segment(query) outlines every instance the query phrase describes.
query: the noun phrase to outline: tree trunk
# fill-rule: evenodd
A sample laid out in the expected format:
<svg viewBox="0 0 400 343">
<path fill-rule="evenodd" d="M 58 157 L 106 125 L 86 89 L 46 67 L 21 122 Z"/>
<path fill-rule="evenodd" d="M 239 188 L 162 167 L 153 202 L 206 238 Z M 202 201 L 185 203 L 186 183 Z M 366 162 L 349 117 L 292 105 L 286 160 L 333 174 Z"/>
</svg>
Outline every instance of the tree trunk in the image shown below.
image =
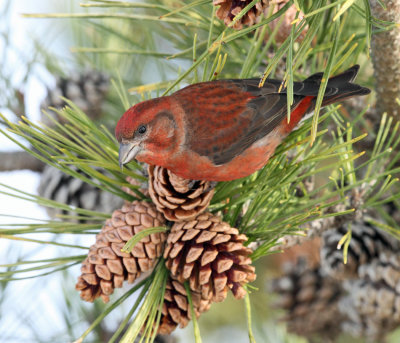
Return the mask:
<svg viewBox="0 0 400 343">
<path fill-rule="evenodd" d="M 372 58 L 376 83 L 377 102 L 376 107 L 379 115 L 386 112 L 400 121 L 400 106 L 396 99 L 400 100 L 400 25 L 388 31 L 379 33 L 372 36 L 371 49 Z M 371 9 L 373 16 L 382 20 L 400 23 L 400 0 L 380 0 L 385 4 L 386 9 L 382 8 L 377 0 L 370 0 Z"/>
</svg>

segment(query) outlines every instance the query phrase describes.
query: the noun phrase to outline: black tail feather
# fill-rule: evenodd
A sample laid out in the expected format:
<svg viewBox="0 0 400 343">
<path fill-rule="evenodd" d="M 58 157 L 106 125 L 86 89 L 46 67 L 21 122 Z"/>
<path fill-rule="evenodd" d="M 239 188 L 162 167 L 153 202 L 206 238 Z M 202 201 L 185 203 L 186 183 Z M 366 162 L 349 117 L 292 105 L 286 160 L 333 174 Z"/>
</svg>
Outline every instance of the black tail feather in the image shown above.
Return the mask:
<svg viewBox="0 0 400 343">
<path fill-rule="evenodd" d="M 335 85 L 339 85 L 345 83 L 352 83 L 355 79 L 357 75 L 360 68 L 360 66 L 358 65 L 354 65 L 342 73 L 338 75 L 334 76 L 329 79 L 329 83 L 333 86 Z"/>
<path fill-rule="evenodd" d="M 320 83 L 322 79 L 324 73 L 323 72 L 319 72 L 314 74 L 313 74 L 307 78 L 306 79 L 305 78 L 303 82 L 315 82 Z"/>
<path fill-rule="evenodd" d="M 350 97 L 369 94 L 370 90 L 357 84 L 353 83 L 359 70 L 359 65 L 355 65 L 338 75 L 331 77 L 328 81 L 322 104 L 324 106 L 337 102 Z M 300 94 L 303 95 L 312 95 L 316 96 L 319 90 L 320 84 L 322 80 L 323 73 L 317 73 L 312 75 L 303 81 L 303 85 Z"/>
<path fill-rule="evenodd" d="M 357 84 L 352 83 L 356 77 L 359 70 L 359 65 L 355 65 L 350 68 L 342 73 L 329 79 L 326 87 L 333 91 L 333 95 L 331 92 L 325 94 L 322 104 L 324 106 L 346 99 L 355 96 L 366 95 L 370 93 L 370 90 Z"/>
</svg>

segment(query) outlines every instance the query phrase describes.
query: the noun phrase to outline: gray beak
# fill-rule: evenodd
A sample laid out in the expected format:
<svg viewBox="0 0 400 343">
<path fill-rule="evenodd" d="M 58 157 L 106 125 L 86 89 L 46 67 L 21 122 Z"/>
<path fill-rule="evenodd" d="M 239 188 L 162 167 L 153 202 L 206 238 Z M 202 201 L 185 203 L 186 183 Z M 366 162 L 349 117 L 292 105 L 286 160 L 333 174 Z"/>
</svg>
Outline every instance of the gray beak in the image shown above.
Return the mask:
<svg viewBox="0 0 400 343">
<path fill-rule="evenodd" d="M 133 142 L 131 143 L 122 143 L 120 144 L 119 153 L 119 164 L 122 170 L 122 166 L 127 163 L 134 159 L 137 154 L 141 149 L 138 142 Z"/>
</svg>

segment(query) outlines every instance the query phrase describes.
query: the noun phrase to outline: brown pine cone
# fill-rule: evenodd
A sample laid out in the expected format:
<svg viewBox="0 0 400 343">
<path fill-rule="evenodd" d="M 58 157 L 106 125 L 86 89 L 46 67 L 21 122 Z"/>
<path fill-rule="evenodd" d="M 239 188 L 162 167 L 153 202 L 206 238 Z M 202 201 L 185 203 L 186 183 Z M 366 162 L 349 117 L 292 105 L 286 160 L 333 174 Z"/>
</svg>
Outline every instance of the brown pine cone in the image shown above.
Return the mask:
<svg viewBox="0 0 400 343">
<path fill-rule="evenodd" d="M 172 227 L 167 239 L 167 243 L 164 253 L 167 267 L 173 276 L 182 283 L 189 279 L 190 288 L 195 291 L 201 292 L 202 299 L 218 302 L 223 301 L 226 297 L 228 289 L 231 289 L 236 298 L 242 298 L 246 293 L 243 285 L 256 279 L 255 268 L 251 264 L 250 255 L 253 251 L 242 244 L 248 239 L 244 234 L 239 234 L 239 231 L 210 213 L 204 213 L 189 221 L 175 223 Z"/>
<path fill-rule="evenodd" d="M 138 187 L 138 191 L 143 194 L 143 196 L 147 197 L 148 199 L 149 195 L 148 186 L 147 180 L 146 182 L 142 182 L 138 179 L 128 176 L 126 179 L 127 182 L 133 186 L 134 186 Z M 132 196 L 138 198 L 140 195 L 136 193 L 130 188 L 128 186 L 124 186 L 123 188 L 122 186 L 122 190 Z"/>
<path fill-rule="evenodd" d="M 159 256 L 161 256 L 166 236 L 165 232 L 152 234 L 145 237 L 134 246 L 133 250 L 129 253 L 122 252 L 121 250 L 125 244 L 132 236 L 145 229 L 165 225 L 165 221 L 161 214 L 157 212 L 153 204 L 145 202 L 133 201 L 135 202 L 125 204 L 121 209 L 113 212 L 111 219 L 108 219 L 100 232 L 96 237 L 96 243 L 92 245 L 89 251 L 88 257 L 83 261 L 81 269 L 82 274 L 78 279 L 76 286 L 77 290 L 81 291 L 81 298 L 86 301 L 93 301 L 100 296 L 104 302 L 109 302 L 109 295 L 113 293 L 114 289 L 122 287 L 123 281 L 127 279 L 130 284 L 143 272 L 150 271 L 154 266 Z"/>
<path fill-rule="evenodd" d="M 384 342 L 387 335 L 400 326 L 400 257 L 397 251 L 393 252 L 387 251 L 382 253 L 370 263 L 360 266 L 359 271 L 359 275 L 360 279 L 350 280 L 344 283 L 344 288 L 348 292 L 348 296 L 342 299 L 339 305 L 339 309 L 349 318 L 342 325 L 343 330 L 350 333 L 355 336 L 360 336 L 365 337 L 370 341 Z"/>
<path fill-rule="evenodd" d="M 200 213 L 204 212 L 208 206 L 213 196 L 214 192 L 213 183 L 208 181 L 199 181 L 189 180 L 179 177 L 163 167 L 155 166 L 149 166 L 149 193 L 152 200 L 157 207 L 158 211 L 162 212 L 167 220 L 173 221 L 190 220 Z"/>
<path fill-rule="evenodd" d="M 164 301 L 162 309 L 162 314 L 158 331 L 159 334 L 170 334 L 178 325 L 182 328 L 186 327 L 191 319 L 190 307 L 185 287 L 182 283 L 170 276 L 167 282 Z M 202 312 L 208 311 L 211 305 L 212 301 L 208 299 L 202 299 L 200 292 L 191 291 L 191 296 L 196 317 L 197 319 Z"/>
<path fill-rule="evenodd" d="M 227 27 L 233 20 L 235 16 L 249 4 L 252 0 L 213 0 L 213 5 L 215 6 L 220 5 L 219 9 L 217 10 L 216 15 L 219 19 L 223 20 Z M 266 14 L 270 0 L 260 0 L 232 27 L 236 29 L 241 29 L 243 25 L 251 26 L 255 24 L 259 21 L 262 14 Z"/>
<path fill-rule="evenodd" d="M 283 19 L 279 17 L 268 24 L 271 32 L 279 25 L 279 27 L 274 38 L 276 43 L 281 44 L 290 36 L 292 28 L 292 23 L 296 18 L 297 13 L 297 9 L 294 3 L 287 10 L 283 15 Z M 279 11 L 283 7 L 287 4 L 288 0 L 272 0 L 270 6 L 274 6 L 272 12 L 273 14 Z M 309 27 L 306 25 L 301 33 L 296 41 L 300 42 L 304 39 Z M 304 18 L 304 14 L 301 10 L 297 18 L 297 19 L 301 20 Z M 270 34 L 270 33 L 266 33 L 265 40 L 267 40 Z"/>
<path fill-rule="evenodd" d="M 271 281 L 271 289 L 279 295 L 279 299 L 275 306 L 285 310 L 286 314 L 282 319 L 287 323 L 288 331 L 307 338 L 310 340 L 316 336 L 332 339 L 340 334 L 340 324 L 345 317 L 339 312 L 339 301 L 344 294 L 340 283 L 336 280 L 323 275 L 319 266 L 311 267 L 305 258 L 299 258 L 296 263 L 289 263 L 285 265 L 284 271 L 284 275 Z"/>
</svg>

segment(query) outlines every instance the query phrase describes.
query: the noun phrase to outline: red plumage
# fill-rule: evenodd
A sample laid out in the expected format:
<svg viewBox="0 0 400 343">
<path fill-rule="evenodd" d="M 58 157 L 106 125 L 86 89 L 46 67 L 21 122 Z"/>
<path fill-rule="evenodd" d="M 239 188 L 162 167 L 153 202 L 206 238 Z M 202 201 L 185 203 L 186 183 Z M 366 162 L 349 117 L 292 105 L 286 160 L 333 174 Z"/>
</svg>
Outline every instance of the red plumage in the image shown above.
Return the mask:
<svg viewBox="0 0 400 343">
<path fill-rule="evenodd" d="M 188 86 L 170 96 L 142 102 L 130 108 L 119 120 L 115 132 L 120 145 L 120 165 L 124 164 L 135 158 L 140 161 L 165 167 L 180 176 L 196 180 L 225 181 L 240 178 L 251 174 L 265 165 L 275 149 L 308 112 L 313 111 L 321 80 L 322 72 L 311 76 L 302 82 L 295 82 L 293 87 L 294 101 L 291 110 L 290 123 L 287 122 L 287 97 L 286 90 L 278 92 L 282 81 L 267 79 L 262 88 L 258 88 L 259 79 L 223 80 L 200 83 Z M 322 105 L 324 106 L 353 96 L 369 94 L 370 90 L 352 83 L 357 74 L 359 66 L 354 66 L 341 74 L 329 79 Z"/>
</svg>

